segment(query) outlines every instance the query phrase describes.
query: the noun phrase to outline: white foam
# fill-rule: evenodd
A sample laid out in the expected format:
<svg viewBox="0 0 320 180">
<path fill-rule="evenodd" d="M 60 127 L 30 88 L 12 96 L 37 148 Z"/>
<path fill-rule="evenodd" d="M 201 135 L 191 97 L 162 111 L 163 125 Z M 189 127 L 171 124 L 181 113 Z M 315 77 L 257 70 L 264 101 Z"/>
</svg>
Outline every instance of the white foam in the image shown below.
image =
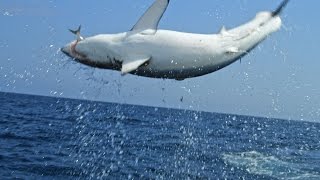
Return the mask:
<svg viewBox="0 0 320 180">
<path fill-rule="evenodd" d="M 249 152 L 238 153 L 230 154 L 223 154 L 222 157 L 225 163 L 236 167 L 244 170 L 251 174 L 268 176 L 279 179 L 290 179 L 294 180 L 305 179 L 320 179 L 320 172 L 315 172 L 304 170 L 306 166 L 289 162 L 283 161 L 274 156 L 270 156 L 254 151 Z"/>
</svg>

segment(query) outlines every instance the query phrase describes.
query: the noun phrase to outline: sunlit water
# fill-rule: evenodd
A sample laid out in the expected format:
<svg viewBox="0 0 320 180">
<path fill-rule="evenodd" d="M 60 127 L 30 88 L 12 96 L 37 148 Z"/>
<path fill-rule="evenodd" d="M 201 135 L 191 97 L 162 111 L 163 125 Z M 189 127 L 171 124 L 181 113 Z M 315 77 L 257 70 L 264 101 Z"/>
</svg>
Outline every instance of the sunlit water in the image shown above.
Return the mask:
<svg viewBox="0 0 320 180">
<path fill-rule="evenodd" d="M 39 179 L 37 178 L 57 179 L 192 179 L 320 179 L 320 124 L 307 122 L 301 122 L 210 113 L 114 104 L 21 95 L 0 93 L 0 179 L 8 178 Z"/>
</svg>

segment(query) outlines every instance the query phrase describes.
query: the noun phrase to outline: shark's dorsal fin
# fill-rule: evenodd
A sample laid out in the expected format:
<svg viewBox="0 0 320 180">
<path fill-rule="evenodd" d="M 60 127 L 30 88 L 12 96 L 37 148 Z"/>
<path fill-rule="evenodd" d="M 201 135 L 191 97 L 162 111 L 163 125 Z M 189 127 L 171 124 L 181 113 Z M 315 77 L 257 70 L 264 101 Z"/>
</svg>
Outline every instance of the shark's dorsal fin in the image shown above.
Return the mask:
<svg viewBox="0 0 320 180">
<path fill-rule="evenodd" d="M 124 75 L 131 72 L 136 70 L 141 66 L 150 60 L 151 58 L 150 56 L 138 55 L 131 55 L 124 58 L 122 64 L 121 73 Z"/>
<path fill-rule="evenodd" d="M 149 8 L 134 26 L 131 30 L 132 31 L 141 32 L 147 30 L 148 33 L 146 34 L 155 34 L 157 30 L 158 26 L 159 23 L 163 15 L 166 10 L 170 0 L 156 0 Z"/>
</svg>

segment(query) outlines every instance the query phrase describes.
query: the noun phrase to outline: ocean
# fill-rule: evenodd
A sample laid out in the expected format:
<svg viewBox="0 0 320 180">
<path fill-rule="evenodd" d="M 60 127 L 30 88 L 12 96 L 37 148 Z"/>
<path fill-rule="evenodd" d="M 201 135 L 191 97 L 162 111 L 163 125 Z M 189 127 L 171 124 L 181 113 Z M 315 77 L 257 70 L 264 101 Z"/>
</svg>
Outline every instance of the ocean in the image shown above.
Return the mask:
<svg viewBox="0 0 320 180">
<path fill-rule="evenodd" d="M 0 179 L 149 179 L 320 179 L 320 124 L 316 123 L 213 113 L 118 104 L 46 97 L 6 93 L 0 93 Z"/>
</svg>

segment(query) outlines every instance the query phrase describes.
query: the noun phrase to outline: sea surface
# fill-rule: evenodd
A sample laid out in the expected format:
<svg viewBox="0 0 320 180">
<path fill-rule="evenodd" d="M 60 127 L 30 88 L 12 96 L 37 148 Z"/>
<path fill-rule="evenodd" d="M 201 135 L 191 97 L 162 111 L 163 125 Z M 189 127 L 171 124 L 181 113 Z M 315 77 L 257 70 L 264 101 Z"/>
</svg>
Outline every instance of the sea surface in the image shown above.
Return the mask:
<svg viewBox="0 0 320 180">
<path fill-rule="evenodd" d="M 14 178 L 23 179 L 316 179 L 320 179 L 320 123 L 314 123 L 222 114 L 148 107 L 95 102 L 4 93 L 0 93 L 0 179 L 10 179 Z"/>
</svg>

